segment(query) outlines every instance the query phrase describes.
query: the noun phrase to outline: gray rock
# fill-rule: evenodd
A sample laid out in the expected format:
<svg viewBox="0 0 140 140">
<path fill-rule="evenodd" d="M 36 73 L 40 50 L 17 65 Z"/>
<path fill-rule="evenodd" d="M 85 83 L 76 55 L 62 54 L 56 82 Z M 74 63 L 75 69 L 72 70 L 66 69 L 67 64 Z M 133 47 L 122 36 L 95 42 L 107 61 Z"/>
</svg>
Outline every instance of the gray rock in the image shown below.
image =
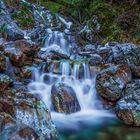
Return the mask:
<svg viewBox="0 0 140 140">
<path fill-rule="evenodd" d="M 98 66 L 102 65 L 102 57 L 100 55 L 96 54 L 91 54 L 89 60 L 90 65 L 93 66 Z"/>
<path fill-rule="evenodd" d="M 0 22 L 1 20 L 0 25 L 1 26 L 5 27 L 5 32 L 7 36 L 7 40 L 12 41 L 14 41 L 18 39 L 22 39 L 24 38 L 24 34 L 22 30 L 18 27 L 16 23 L 12 20 L 8 11 L 5 6 L 3 5 L 5 4 L 0 4 L 4 6 L 2 7 L 5 7 L 5 8 L 2 9 L 0 13 Z"/>
<path fill-rule="evenodd" d="M 22 30 L 16 25 L 17 24 L 13 22 L 13 23 L 8 24 L 7 27 L 6 32 L 7 36 L 7 40 L 9 41 L 13 41 L 17 40 L 22 39 L 24 38 L 24 34 Z"/>
<path fill-rule="evenodd" d="M 135 64 L 135 65 L 139 63 L 140 61 L 140 47 L 130 43 L 125 43 L 121 44 L 116 42 L 109 42 L 111 43 L 107 43 L 105 46 L 101 46 L 97 48 L 97 50 L 98 54 L 102 57 L 103 61 L 103 63 L 107 64 L 108 63 L 122 64 L 126 63 L 130 65 Z"/>
<path fill-rule="evenodd" d="M 133 80 L 132 82 L 127 85 L 125 90 L 124 92 L 124 96 L 117 102 L 116 107 L 116 113 L 119 118 L 125 122 L 123 123 L 129 124 L 127 125 L 140 126 L 140 80 Z"/>
<path fill-rule="evenodd" d="M 97 91 L 100 95 L 101 96 L 107 100 L 112 101 L 116 101 L 121 98 L 123 90 L 128 82 L 130 82 L 132 79 L 131 71 L 128 65 L 118 65 L 116 66 L 113 65 L 109 66 L 110 67 L 104 69 L 97 75 L 96 86 Z"/>
<path fill-rule="evenodd" d="M 41 48 L 41 49 L 38 55 L 39 57 L 40 58 L 45 60 L 52 59 L 50 60 L 55 59 L 64 59 L 62 58 L 67 59 L 69 59 L 70 55 L 61 49 L 58 45 L 54 45 L 54 46 L 46 48 Z"/>
</svg>

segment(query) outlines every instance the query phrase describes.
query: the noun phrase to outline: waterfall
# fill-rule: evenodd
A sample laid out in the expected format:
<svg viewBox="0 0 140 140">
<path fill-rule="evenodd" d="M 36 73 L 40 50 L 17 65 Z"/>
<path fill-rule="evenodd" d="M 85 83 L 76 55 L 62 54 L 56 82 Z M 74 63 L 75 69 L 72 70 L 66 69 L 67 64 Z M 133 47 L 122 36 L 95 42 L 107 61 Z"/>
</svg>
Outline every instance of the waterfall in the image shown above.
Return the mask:
<svg viewBox="0 0 140 140">
<path fill-rule="evenodd" d="M 79 64 L 74 64 L 73 72 L 73 76 L 77 79 L 79 78 Z"/>
<path fill-rule="evenodd" d="M 95 85 L 96 83 L 96 73 L 91 73 L 90 68 L 88 62 L 79 61 L 78 63 L 72 60 L 77 59 L 77 53 L 75 56 L 77 46 L 76 42 L 74 41 L 74 37 L 70 35 L 70 30 L 72 23 L 67 21 L 61 17 L 57 16 L 58 20 L 60 20 L 64 25 L 64 31 L 56 31 L 52 29 L 52 23 L 50 27 L 46 29 L 46 38 L 44 44 L 44 45 L 41 49 L 41 51 L 46 51 L 50 50 L 52 51 L 56 51 L 69 56 L 70 56 L 68 61 L 68 59 L 62 60 L 59 62 L 59 66 L 58 73 L 54 72 L 55 70 L 56 64 L 52 62 L 50 66 L 49 71 L 48 73 L 43 73 L 42 71 L 36 70 L 33 71 L 33 81 L 28 85 L 28 89 L 32 94 L 36 94 L 39 95 L 46 105 L 49 110 L 50 110 L 52 118 L 55 123 L 59 129 L 80 129 L 80 125 L 84 123 L 89 125 L 97 123 L 99 119 L 99 123 L 100 122 L 102 121 L 98 118 L 105 117 L 112 117 L 112 114 L 104 110 L 101 106 L 101 101 L 99 101 L 97 97 Z M 64 83 L 73 89 L 75 93 L 81 109 L 79 112 L 74 113 L 67 115 L 69 114 L 60 113 L 56 112 L 53 110 L 53 106 L 51 98 L 51 90 L 53 85 L 62 82 Z"/>
<path fill-rule="evenodd" d="M 98 118 L 107 117 L 114 117 L 114 116 L 99 106 L 101 106 L 101 102 L 97 99 L 96 92 L 95 84 L 96 79 L 96 75 L 95 73 L 93 77 L 89 77 L 90 73 L 90 69 L 88 65 L 89 64 L 82 64 L 85 74 L 85 72 L 89 72 L 89 74 L 86 74 L 83 79 L 79 79 L 80 72 L 79 70 L 80 68 L 78 64 L 75 64 L 73 68 L 71 68 L 69 63 L 67 62 L 61 62 L 60 64 L 60 68 L 59 70 L 61 74 L 54 74 L 52 69 L 49 73 L 42 73 L 42 74 L 37 70 L 34 71 L 35 78 L 33 82 L 31 82 L 28 86 L 29 92 L 30 90 L 32 94 L 36 94 L 39 95 L 46 105 L 47 107 L 51 112 L 52 118 L 55 123 L 60 130 L 64 130 L 69 129 L 77 130 L 81 128 L 80 127 L 79 122 L 84 123 L 87 125 L 93 125 L 98 122 L 99 124 L 102 121 Z M 77 98 L 81 108 L 80 112 L 73 113 L 68 115 L 63 113 L 54 112 L 52 108 L 51 94 L 51 90 L 53 85 L 60 82 L 62 82 L 70 86 L 75 91 L 76 95 Z M 53 65 L 50 67 L 54 67 L 54 63 Z M 63 128 L 62 126 L 63 123 Z"/>
</svg>

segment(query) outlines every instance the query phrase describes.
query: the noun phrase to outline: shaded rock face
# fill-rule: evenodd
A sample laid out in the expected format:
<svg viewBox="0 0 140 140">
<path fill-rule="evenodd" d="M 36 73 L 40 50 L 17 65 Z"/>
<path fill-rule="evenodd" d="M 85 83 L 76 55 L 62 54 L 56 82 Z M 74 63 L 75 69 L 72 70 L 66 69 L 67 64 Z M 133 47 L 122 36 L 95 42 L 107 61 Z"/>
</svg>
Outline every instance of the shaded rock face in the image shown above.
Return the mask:
<svg viewBox="0 0 140 140">
<path fill-rule="evenodd" d="M 112 65 L 107 68 L 103 69 L 97 76 L 96 87 L 97 91 L 100 95 L 101 96 L 106 99 L 110 101 L 115 101 L 119 99 L 122 95 L 123 90 L 128 82 L 130 82 L 132 78 L 131 71 L 128 65 L 118 65 L 116 66 Z"/>
<path fill-rule="evenodd" d="M 32 139 L 39 140 L 39 136 L 34 132 L 34 130 L 28 127 L 26 127 L 22 129 L 16 132 L 17 133 L 13 135 L 10 139 L 11 140 L 22 140 L 20 139 L 25 140 L 23 139 L 31 140 Z"/>
<path fill-rule="evenodd" d="M 124 121 L 124 123 L 129 124 L 127 125 L 140 126 L 140 112 L 139 114 L 140 110 L 140 80 L 133 80 L 132 82 L 127 85 L 125 90 L 124 91 L 124 96 L 117 102 L 116 107 L 116 113 L 120 119 Z"/>
<path fill-rule="evenodd" d="M 140 64 L 136 65 L 135 65 L 131 67 L 132 71 L 133 74 L 135 78 L 140 78 Z"/>
<path fill-rule="evenodd" d="M 52 94 L 51 93 L 52 97 L 51 95 L 52 101 L 52 103 L 55 111 L 58 112 L 68 113 L 72 113 L 76 112 L 80 110 L 80 106 L 78 101 L 76 97 L 76 95 L 73 89 L 65 84 L 63 83 L 59 83 L 57 84 L 52 87 L 52 92 L 51 90 Z"/>
<path fill-rule="evenodd" d="M 102 64 L 102 57 L 100 55 L 96 54 L 91 54 L 90 57 L 89 64 L 92 66 L 101 66 Z"/>
<path fill-rule="evenodd" d="M 19 39 L 23 39 L 24 38 L 24 34 L 22 30 L 20 29 L 19 28 L 16 24 L 17 23 L 12 22 L 14 23 L 9 23 L 11 24 L 7 25 L 6 35 L 7 33 L 7 40 L 10 41 L 14 41 Z"/>
<path fill-rule="evenodd" d="M 32 72 L 34 68 L 33 66 L 25 66 L 21 69 L 20 73 L 20 77 L 24 79 L 27 79 L 32 77 Z"/>
<path fill-rule="evenodd" d="M 34 96 L 27 92 L 19 89 L 13 89 L 9 88 L 2 92 L 0 94 L 0 117 L 2 118 L 0 121 L 0 133 L 1 137 L 0 138 L 6 138 L 7 140 L 12 139 L 17 140 L 21 138 L 23 139 L 23 140 L 27 138 L 30 140 L 30 138 L 45 140 L 45 139 L 56 140 L 57 138 L 57 133 L 55 127 L 52 122 L 50 116 L 50 115 L 46 107 L 43 102 L 36 98 Z"/>
<path fill-rule="evenodd" d="M 4 72 L 6 69 L 6 58 L 0 51 L 0 72 Z"/>
<path fill-rule="evenodd" d="M 3 46 L 5 42 L 6 42 L 4 38 L 0 38 L 0 51 L 3 51 L 5 49 L 3 47 L 5 46 Z"/>
<path fill-rule="evenodd" d="M 11 85 L 12 85 L 12 81 L 13 82 L 11 78 L 8 76 L 4 74 L 0 74 L 0 91 L 4 91 L 5 89 Z"/>
</svg>

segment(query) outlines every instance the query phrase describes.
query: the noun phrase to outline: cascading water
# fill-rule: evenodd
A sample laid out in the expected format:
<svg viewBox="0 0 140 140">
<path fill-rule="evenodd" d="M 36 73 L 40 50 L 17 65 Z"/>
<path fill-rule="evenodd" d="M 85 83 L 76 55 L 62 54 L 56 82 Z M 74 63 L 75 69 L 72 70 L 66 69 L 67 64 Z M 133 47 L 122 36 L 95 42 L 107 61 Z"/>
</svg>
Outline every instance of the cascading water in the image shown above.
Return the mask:
<svg viewBox="0 0 140 140">
<path fill-rule="evenodd" d="M 96 73 L 94 72 L 90 73 L 90 67 L 86 61 L 84 63 L 83 61 L 79 62 L 74 62 L 75 59 L 77 59 L 76 50 L 77 46 L 75 42 L 73 37 L 70 34 L 70 30 L 72 23 L 73 22 L 68 22 L 64 19 L 61 17 L 57 15 L 57 20 L 60 20 L 64 26 L 64 32 L 60 31 L 53 30 L 52 25 L 53 27 L 52 23 L 49 28 L 46 29 L 47 36 L 45 40 L 44 47 L 40 50 L 44 52 L 50 50 L 52 51 L 50 52 L 58 52 L 68 57 L 64 60 L 60 62 L 59 67 L 58 73 L 54 72 L 55 66 L 54 62 L 51 65 L 48 73 L 42 73 L 44 72 L 37 70 L 39 69 L 34 70 L 33 76 L 33 80 L 28 86 L 28 88 L 31 93 L 39 95 L 46 105 L 50 111 L 51 113 L 52 118 L 59 130 L 67 129 L 71 129 L 73 130 L 80 129 L 82 124 L 87 125 L 92 125 L 98 122 L 101 123 L 102 121 L 98 118 L 103 117 L 110 117 L 114 116 L 108 112 L 102 109 L 101 104 L 101 102 L 97 99 L 95 85 L 96 77 Z M 53 105 L 51 99 L 51 90 L 53 85 L 59 83 L 64 83 L 73 89 L 76 95 L 78 101 L 81 108 L 81 110 L 75 113 L 68 114 L 55 112 L 53 109 Z M 51 22 L 50 13 L 48 17 L 49 19 L 49 23 Z M 42 16 L 42 11 L 40 17 L 44 19 Z M 73 64 L 70 64 L 72 60 Z M 36 10 L 37 14 L 40 14 L 37 12 Z"/>
<path fill-rule="evenodd" d="M 96 124 L 100 117 L 111 117 L 113 116 L 109 113 L 105 111 L 100 107 L 101 103 L 97 98 L 96 95 L 95 82 L 96 78 L 96 74 L 91 78 L 86 76 L 91 74 L 89 73 L 87 74 L 86 72 L 90 72 L 86 70 L 89 69 L 88 65 L 84 64 L 83 63 L 84 68 L 84 72 L 86 75 L 84 74 L 83 78 L 79 79 L 78 77 L 79 73 L 79 66 L 78 68 L 76 63 L 73 68 L 71 68 L 69 63 L 67 62 L 62 62 L 60 65 L 60 75 L 56 74 L 53 73 L 53 69 L 48 73 L 44 73 L 40 74 L 38 70 L 34 70 L 34 81 L 32 82 L 28 85 L 28 89 L 34 94 L 36 94 L 40 95 L 40 96 L 47 106 L 51 113 L 53 121 L 55 122 L 58 128 L 63 129 L 69 128 L 70 129 L 76 129 L 80 128 L 79 122 L 80 123 L 85 123 L 89 125 L 90 125 L 96 122 Z M 62 82 L 72 87 L 76 94 L 79 103 L 81 108 L 80 112 L 69 114 L 54 112 L 52 108 L 51 93 L 52 85 Z M 95 121 L 96 116 L 98 119 Z"/>
</svg>

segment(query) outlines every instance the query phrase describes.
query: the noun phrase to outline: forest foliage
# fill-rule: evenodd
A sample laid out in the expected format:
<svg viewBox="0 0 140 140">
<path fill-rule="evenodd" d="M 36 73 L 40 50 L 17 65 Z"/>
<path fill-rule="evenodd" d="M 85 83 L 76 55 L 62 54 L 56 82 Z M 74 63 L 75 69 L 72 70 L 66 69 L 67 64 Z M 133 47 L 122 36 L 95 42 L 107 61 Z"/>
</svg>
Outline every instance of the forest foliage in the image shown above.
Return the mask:
<svg viewBox="0 0 140 140">
<path fill-rule="evenodd" d="M 109 41 L 131 42 L 133 43 L 140 44 L 140 4 L 139 0 L 29 0 L 29 2 L 42 5 L 46 7 L 49 10 L 55 13 L 59 13 L 72 18 L 76 20 L 81 24 L 87 23 L 87 22 L 91 20 L 94 15 L 98 17 L 98 20 L 101 26 L 101 30 L 98 34 L 103 38 L 101 43 L 105 43 Z M 23 28 L 30 28 L 34 26 L 35 24 L 33 18 L 33 16 L 29 8 L 21 4 L 20 0 L 15 0 L 13 3 L 13 0 L 5 0 L 8 6 L 13 9 L 12 16 L 13 19 L 17 21 L 19 25 Z"/>
</svg>

